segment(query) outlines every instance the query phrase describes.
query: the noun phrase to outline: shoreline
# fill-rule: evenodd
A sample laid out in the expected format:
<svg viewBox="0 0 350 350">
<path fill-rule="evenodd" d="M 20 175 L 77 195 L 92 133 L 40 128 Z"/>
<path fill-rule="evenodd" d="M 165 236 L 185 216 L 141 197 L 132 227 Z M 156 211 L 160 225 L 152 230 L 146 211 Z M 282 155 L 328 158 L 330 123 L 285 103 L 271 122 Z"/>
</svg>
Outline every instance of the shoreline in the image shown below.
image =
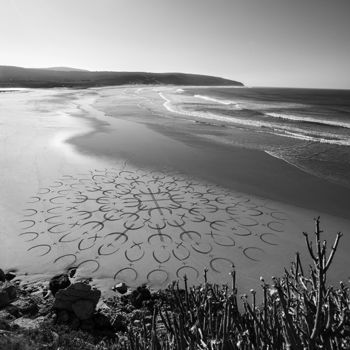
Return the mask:
<svg viewBox="0 0 350 350">
<path fill-rule="evenodd" d="M 87 137 L 73 137 L 67 141 L 74 145 L 81 151 L 90 153 L 96 156 L 104 156 L 111 159 L 126 158 L 136 165 L 148 165 L 160 168 L 164 165 L 171 165 L 176 169 L 227 188 L 267 198 L 283 203 L 319 212 L 337 216 L 347 219 L 350 211 L 350 202 L 346 199 L 350 197 L 350 189 L 313 175 L 282 159 L 273 156 L 264 151 L 250 149 L 219 143 L 205 137 L 208 131 L 204 125 L 204 135 L 188 121 L 168 120 L 144 109 L 140 112 L 140 105 L 136 109 L 112 106 L 107 106 L 105 113 L 113 118 L 115 124 L 102 135 L 99 129 L 95 131 Z M 163 148 L 164 152 L 169 151 L 169 159 L 160 156 L 158 162 L 152 154 L 154 147 L 151 143 L 152 138 L 160 141 L 159 148 Z M 146 144 L 143 148 L 140 143 L 141 155 L 137 155 L 132 139 L 140 138 L 141 133 Z M 103 100 L 101 106 L 97 101 L 96 108 L 103 110 Z M 131 134 L 128 138 L 123 138 L 122 132 Z M 118 138 L 124 139 L 124 143 L 118 142 Z M 183 153 L 183 159 L 179 159 L 179 153 Z M 217 127 L 213 127 L 214 136 Z M 142 129 L 137 125 L 145 125 Z M 232 159 L 238 165 L 232 164 Z"/>
<path fill-rule="evenodd" d="M 297 250 L 305 254 L 302 230 L 312 231 L 312 217 L 321 214 L 326 231 L 330 234 L 350 228 L 350 221 L 315 210 L 310 211 L 286 202 L 277 201 L 266 195 L 270 190 L 261 188 L 262 181 L 277 189 L 284 184 L 274 182 L 290 171 L 290 167 L 262 152 L 225 146 L 199 136 L 208 132 L 207 126 L 198 126 L 190 121 L 179 121 L 157 109 L 159 99 L 148 99 L 131 93 L 135 88 L 98 89 L 98 95 L 92 90 L 55 96 L 64 102 L 72 96 L 75 107 L 68 119 L 57 119 L 65 127 L 72 125 L 80 134 L 82 125 L 87 133 L 69 139 L 66 143 L 73 145 L 74 158 L 58 149 L 53 150 L 49 131 L 57 135 L 57 126 L 47 130 L 48 123 L 56 121 L 56 113 L 32 130 L 37 146 L 33 153 L 21 144 L 23 155 L 30 166 L 24 170 L 20 164 L 13 165 L 12 173 L 16 173 L 16 178 L 8 178 L 12 185 L 21 190 L 19 198 L 8 197 L 10 202 L 18 206 L 14 214 L 4 210 L 5 246 L 10 252 L 0 261 L 4 268 L 18 267 L 20 274 L 29 273 L 34 280 L 68 268 L 73 265 L 78 266 L 78 274 L 83 277 L 93 277 L 95 285 L 107 293 L 115 283 L 122 281 L 137 285 L 147 282 L 162 289 L 168 281 L 182 277 L 185 271 L 191 281 L 198 281 L 198 274 L 206 267 L 211 267 L 209 280 L 219 284 L 227 280 L 231 262 L 236 264 L 239 273 L 238 280 L 243 291 L 253 288 L 261 274 L 281 274 L 280 267 L 289 264 Z M 147 191 L 161 196 L 160 201 L 171 200 L 163 210 L 157 207 L 140 208 L 130 205 L 130 199 L 124 196 L 135 190 L 137 202 Z M 65 211 L 61 213 L 59 207 L 70 208 L 75 197 L 78 213 L 86 213 L 80 220 L 91 228 L 87 232 L 84 226 L 74 231 L 67 226 L 75 223 Z M 334 279 L 344 278 L 349 239 L 345 237 L 343 246 L 339 248 L 339 258 L 335 262 Z M 47 116 L 44 111 L 30 110 L 24 105 L 19 107 L 18 112 L 28 122 L 34 115 L 40 120 Z M 119 247 L 107 245 L 115 242 L 108 239 L 119 232 L 126 241 L 118 240 Z M 155 241 L 156 237 L 165 239 L 167 250 L 154 257 L 154 248 L 158 254 L 162 242 Z M 120 211 L 119 200 L 130 211 L 125 218 L 117 216 Z M 25 206 L 27 217 L 20 213 L 19 203 L 25 205 L 29 198 L 39 198 Z M 116 188 L 119 192 L 117 204 L 107 198 Z M 156 233 L 165 218 L 167 225 L 162 234 Z M 22 231 L 11 220 L 25 221 Z M 191 232 L 192 236 L 179 230 L 184 225 Z M 41 104 L 47 98 L 46 93 L 38 97 Z M 209 235 L 210 231 L 219 234 L 220 240 Z M 185 247 L 178 250 L 175 242 L 182 242 Z M 177 201 L 179 195 L 184 197 L 181 206 Z M 144 251 L 132 243 L 144 244 Z M 56 112 L 62 109 L 62 105 L 54 106 Z M 195 195 L 185 191 L 193 187 Z M 220 128 L 209 126 L 213 133 Z M 31 174 L 29 178 L 22 177 L 27 171 Z M 17 260 L 12 257 L 20 253 L 21 259 Z M 178 220 L 186 216 L 185 225 Z M 273 168 L 273 178 L 267 182 Z M 167 192 L 163 194 L 161 188 L 166 188 Z M 202 203 L 194 203 L 203 197 Z M 216 205 L 217 213 L 211 212 Z M 82 161 L 75 162 L 75 156 Z M 75 189 L 69 192 L 63 188 Z M 53 102 L 50 98 L 50 111 Z M 258 173 L 254 170 L 263 167 Z M 222 221 L 218 227 L 216 221 Z M 191 212 L 196 205 L 200 206 Z"/>
</svg>

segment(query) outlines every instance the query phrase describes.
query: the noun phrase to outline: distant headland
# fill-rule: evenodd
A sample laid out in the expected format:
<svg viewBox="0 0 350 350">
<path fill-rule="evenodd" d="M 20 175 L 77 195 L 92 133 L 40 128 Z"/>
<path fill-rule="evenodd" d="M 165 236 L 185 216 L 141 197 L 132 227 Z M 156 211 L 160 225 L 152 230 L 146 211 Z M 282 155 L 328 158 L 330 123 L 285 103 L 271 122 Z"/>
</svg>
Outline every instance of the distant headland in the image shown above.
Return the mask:
<svg viewBox="0 0 350 350">
<path fill-rule="evenodd" d="M 91 71 L 65 67 L 41 68 L 25 68 L 13 66 L 0 66 L 0 87 L 4 87 L 8 88 L 15 87 L 40 88 L 65 87 L 85 88 L 92 87 L 122 85 L 134 84 L 155 85 L 186 85 L 199 86 L 203 85 L 216 86 L 244 86 L 241 82 L 236 81 L 213 76 L 179 73 L 160 73 L 138 72 Z"/>
</svg>

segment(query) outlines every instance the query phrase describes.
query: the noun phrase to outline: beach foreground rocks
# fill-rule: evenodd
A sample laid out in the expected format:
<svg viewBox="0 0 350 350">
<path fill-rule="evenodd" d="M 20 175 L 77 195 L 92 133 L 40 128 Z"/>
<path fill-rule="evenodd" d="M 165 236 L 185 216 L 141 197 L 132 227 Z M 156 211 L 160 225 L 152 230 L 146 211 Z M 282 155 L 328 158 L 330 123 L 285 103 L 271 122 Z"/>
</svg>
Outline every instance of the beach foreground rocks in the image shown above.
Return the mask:
<svg viewBox="0 0 350 350">
<path fill-rule="evenodd" d="M 81 320 L 86 320 L 92 317 L 96 306 L 99 300 L 101 295 L 100 291 L 96 289 L 92 289 L 90 285 L 85 283 L 79 282 L 71 285 L 64 289 L 61 289 L 56 293 L 53 308 L 56 309 L 61 309 L 69 311 L 73 311 L 77 317 Z"/>
<path fill-rule="evenodd" d="M 0 270 L 0 282 L 4 282 L 6 278 L 5 279 L 5 274 L 3 270 L 1 268 Z"/>
<path fill-rule="evenodd" d="M 125 283 L 118 283 L 115 296 L 105 299 L 101 299 L 101 292 L 89 284 L 91 280 L 74 281 L 69 273 L 55 276 L 49 281 L 27 282 L 18 278 L 10 282 L 5 273 L 5 281 L 0 281 L 0 349 L 8 349 L 13 342 L 19 342 L 27 346 L 29 340 L 36 350 L 36 344 L 44 343 L 49 349 L 52 344 L 57 347 L 58 341 L 73 344 L 75 335 L 80 335 L 81 348 L 93 348 L 92 343 L 106 340 L 119 342 L 120 337 L 125 338 L 130 326 L 149 330 L 153 312 L 152 303 L 153 296 L 147 286 L 143 285 L 134 290 L 130 289 Z M 47 292 L 49 287 L 52 292 Z"/>
<path fill-rule="evenodd" d="M 56 293 L 61 289 L 63 289 L 69 286 L 71 283 L 67 274 L 60 274 L 51 278 L 49 285 L 49 288 L 52 294 L 55 296 Z"/>
<path fill-rule="evenodd" d="M 17 294 L 15 286 L 8 282 L 0 282 L 0 308 L 8 305 L 12 301 L 16 299 Z"/>
<path fill-rule="evenodd" d="M 124 294 L 128 292 L 128 288 L 126 284 L 123 282 L 120 283 L 115 285 L 112 289 L 115 291 L 116 291 L 121 294 Z"/>
<path fill-rule="evenodd" d="M 25 317 L 21 317 L 16 319 L 10 323 L 11 326 L 14 327 L 12 326 L 18 327 L 22 329 L 33 330 L 31 329 L 36 329 L 40 328 L 43 323 L 45 322 L 46 318 L 43 316 L 32 319 Z"/>
</svg>

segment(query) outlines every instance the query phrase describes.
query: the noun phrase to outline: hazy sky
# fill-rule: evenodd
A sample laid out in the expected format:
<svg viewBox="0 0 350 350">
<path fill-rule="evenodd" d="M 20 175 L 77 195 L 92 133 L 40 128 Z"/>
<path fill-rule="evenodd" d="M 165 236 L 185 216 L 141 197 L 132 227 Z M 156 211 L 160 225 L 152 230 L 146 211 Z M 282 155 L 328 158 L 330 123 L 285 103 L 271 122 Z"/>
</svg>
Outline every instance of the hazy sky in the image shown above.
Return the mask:
<svg viewBox="0 0 350 350">
<path fill-rule="evenodd" d="M 350 0 L 0 0 L 0 65 L 13 65 L 29 67 L 71 66 L 95 70 L 136 71 L 151 71 L 155 72 L 176 71 L 216 75 L 241 81 L 248 85 L 350 88 Z"/>
</svg>

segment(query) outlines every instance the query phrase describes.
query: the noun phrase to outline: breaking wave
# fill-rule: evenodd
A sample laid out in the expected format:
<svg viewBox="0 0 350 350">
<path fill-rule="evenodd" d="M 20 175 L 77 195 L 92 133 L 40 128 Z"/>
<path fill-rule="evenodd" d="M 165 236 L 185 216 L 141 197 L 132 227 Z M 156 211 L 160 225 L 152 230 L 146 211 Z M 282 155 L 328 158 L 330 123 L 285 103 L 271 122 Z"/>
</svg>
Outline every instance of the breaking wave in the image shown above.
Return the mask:
<svg viewBox="0 0 350 350">
<path fill-rule="evenodd" d="M 159 92 L 159 96 L 164 100 L 163 106 L 170 112 L 179 114 L 184 116 L 221 122 L 242 127 L 259 128 L 259 132 L 264 132 L 278 136 L 292 138 L 311 142 L 326 143 L 334 145 L 350 146 L 350 139 L 348 135 L 343 135 L 332 132 L 309 130 L 302 129 L 301 127 L 282 124 L 281 123 L 268 121 L 263 119 L 259 120 L 250 119 L 245 116 L 241 117 L 233 116 L 226 116 L 210 112 L 194 110 L 185 110 L 181 107 L 181 103 L 175 104 L 161 92 Z M 334 127 L 350 128 L 350 124 L 333 121 L 324 121 L 314 118 L 305 117 L 305 118 L 286 114 L 268 113 L 262 114 L 263 115 L 278 118 L 287 119 L 296 122 L 305 122 L 321 124 Z M 228 102 L 235 104 L 234 102 L 230 101 L 213 99 L 206 96 L 203 96 L 205 100 L 214 101 L 219 103 L 228 105 Z M 196 95 L 197 97 L 202 95 Z"/>
<path fill-rule="evenodd" d="M 302 122 L 312 123 L 320 125 L 339 127 L 346 128 L 350 129 L 350 123 L 343 122 L 339 121 L 324 120 L 310 117 L 298 116 L 290 114 L 278 113 L 270 112 L 272 113 L 265 113 L 265 115 L 270 117 L 282 119 L 291 121 Z"/>
<path fill-rule="evenodd" d="M 242 109 L 239 105 L 239 104 L 234 101 L 228 100 L 226 100 L 218 99 L 203 95 L 194 95 L 194 97 L 202 99 L 208 101 L 225 105 L 232 105 L 236 107 L 238 109 Z"/>
</svg>

